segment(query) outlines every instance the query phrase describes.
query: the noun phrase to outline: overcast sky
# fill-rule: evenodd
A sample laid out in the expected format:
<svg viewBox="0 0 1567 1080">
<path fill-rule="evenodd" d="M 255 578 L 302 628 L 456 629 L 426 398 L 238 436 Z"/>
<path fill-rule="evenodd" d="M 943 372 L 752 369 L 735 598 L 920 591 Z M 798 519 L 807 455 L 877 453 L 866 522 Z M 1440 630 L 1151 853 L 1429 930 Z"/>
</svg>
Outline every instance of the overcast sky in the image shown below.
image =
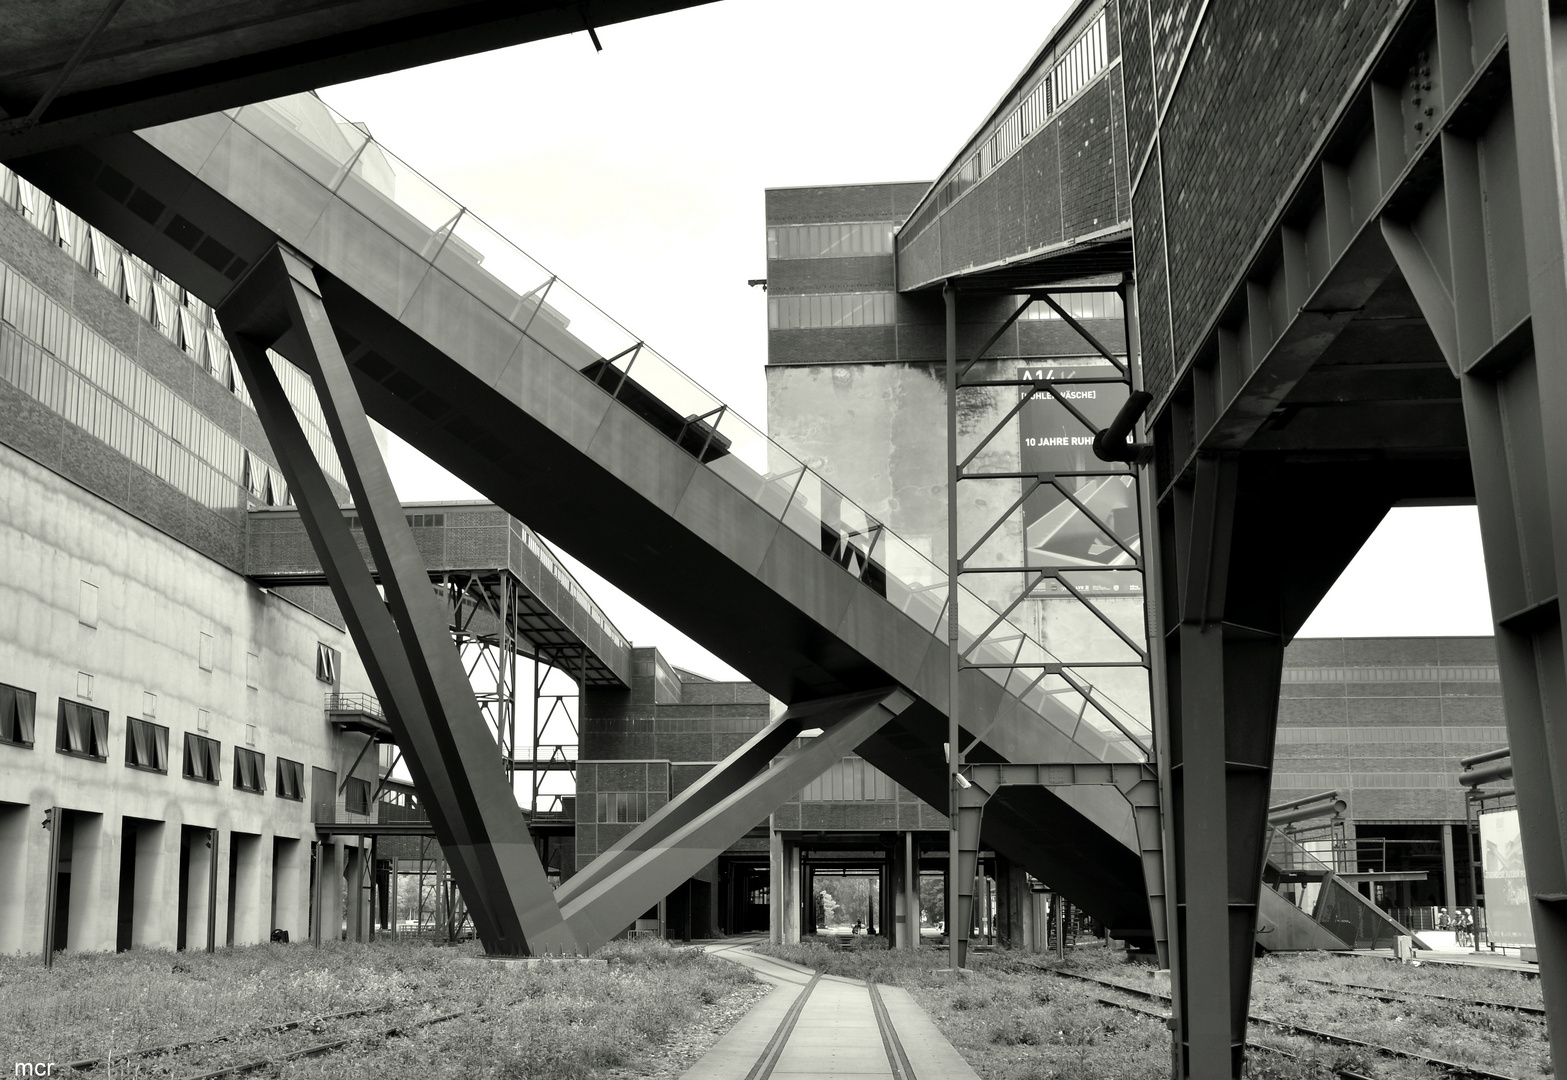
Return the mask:
<svg viewBox="0 0 1567 1080">
<path fill-rule="evenodd" d="M 763 192 L 766 187 L 934 179 L 1037 50 L 1066 7 L 1061 1 L 968 0 L 959 19 L 952 3 L 802 0 L 786 5 L 727 1 L 600 30 L 601 54 L 583 33 L 325 89 L 321 96 L 350 119 L 365 123 L 381 142 L 741 413 L 764 424 L 765 295 L 745 282 L 765 275 Z M 1307 637 L 1491 633 L 1473 510 L 1446 508 L 1396 511 L 1306 626 Z M 740 676 L 583 568 L 579 578 L 634 643 L 658 645 L 673 662 L 719 678 Z M 391 467 L 404 500 L 473 498 L 477 495 L 394 442 Z"/>
</svg>

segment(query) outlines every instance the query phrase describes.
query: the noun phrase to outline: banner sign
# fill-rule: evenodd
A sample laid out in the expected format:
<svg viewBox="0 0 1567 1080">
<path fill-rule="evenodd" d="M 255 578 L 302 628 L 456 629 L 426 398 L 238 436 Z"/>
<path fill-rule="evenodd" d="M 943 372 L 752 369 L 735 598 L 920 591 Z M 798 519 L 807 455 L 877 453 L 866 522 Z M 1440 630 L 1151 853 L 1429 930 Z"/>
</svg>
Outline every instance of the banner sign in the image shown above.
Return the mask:
<svg viewBox="0 0 1567 1080">
<path fill-rule="evenodd" d="M 1486 924 L 1489 940 L 1498 945 L 1534 947 L 1535 941 L 1517 809 L 1481 812 L 1479 822 L 1485 895 Z"/>
<path fill-rule="evenodd" d="M 1024 526 L 1029 566 L 1094 571 L 1135 568 L 1133 553 L 1141 551 L 1135 481 L 1126 465 L 1099 461 L 1092 449 L 1094 431 L 1109 425 L 1126 399 L 1127 389 L 1123 383 L 1081 383 L 1072 380 L 1111 377 L 1116 370 L 1103 358 L 1085 358 L 1065 362 L 1037 363 L 1019 369 L 1018 378 L 1051 385 L 1052 390 L 1037 389 L 1019 412 L 1022 473 L 1103 473 L 1097 476 L 1062 476 L 1053 484 L 1042 484 L 1024 504 Z M 1141 594 L 1140 574 L 1107 574 L 1072 577 L 1081 592 Z M 1045 582 L 1039 593 L 1063 591 L 1056 582 Z M 1087 427 L 1073 409 L 1094 426 Z"/>
</svg>

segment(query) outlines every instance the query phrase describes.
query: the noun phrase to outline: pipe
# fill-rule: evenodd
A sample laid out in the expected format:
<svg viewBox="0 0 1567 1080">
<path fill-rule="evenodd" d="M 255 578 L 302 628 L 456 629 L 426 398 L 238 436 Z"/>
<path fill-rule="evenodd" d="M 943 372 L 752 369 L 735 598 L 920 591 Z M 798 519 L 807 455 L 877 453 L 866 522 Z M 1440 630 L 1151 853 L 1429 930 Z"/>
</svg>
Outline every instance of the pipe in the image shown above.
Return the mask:
<svg viewBox="0 0 1567 1080">
<path fill-rule="evenodd" d="M 1460 765 L 1465 769 L 1469 769 L 1479 764 L 1510 756 L 1510 747 L 1504 747 L 1500 749 L 1460 759 Z"/>
<path fill-rule="evenodd" d="M 1338 790 L 1330 790 L 1321 792 L 1294 800 L 1273 805 L 1268 808 L 1268 813 L 1271 815 L 1278 812 L 1288 810 L 1307 804 L 1332 799 L 1337 799 L 1339 794 Z"/>
<path fill-rule="evenodd" d="M 1278 826 L 1316 818 L 1341 815 L 1347 811 L 1347 803 L 1340 799 L 1332 802 L 1303 807 L 1275 815 L 1269 814 L 1268 823 L 1272 826 Z"/>
<path fill-rule="evenodd" d="M 1145 444 L 1129 444 L 1127 440 L 1136 424 L 1153 400 L 1153 395 L 1145 390 L 1133 390 L 1115 417 L 1108 426 L 1095 434 L 1092 445 L 1095 456 L 1106 462 L 1118 462 L 1146 463 L 1149 446 Z"/>
<path fill-rule="evenodd" d="M 1472 787 L 1495 780 L 1504 780 L 1513 777 L 1513 767 L 1510 759 L 1495 761 L 1467 771 L 1460 774 L 1459 780 L 1462 785 Z"/>
</svg>

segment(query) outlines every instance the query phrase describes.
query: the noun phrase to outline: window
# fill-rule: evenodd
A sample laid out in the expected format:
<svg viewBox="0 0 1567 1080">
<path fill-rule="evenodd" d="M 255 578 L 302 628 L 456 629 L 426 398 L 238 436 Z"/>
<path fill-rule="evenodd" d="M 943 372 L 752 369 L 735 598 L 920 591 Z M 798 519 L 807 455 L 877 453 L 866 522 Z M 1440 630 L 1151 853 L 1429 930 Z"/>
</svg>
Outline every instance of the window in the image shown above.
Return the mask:
<svg viewBox="0 0 1567 1080">
<path fill-rule="evenodd" d="M 768 259 L 792 259 L 887 255 L 893 252 L 892 236 L 894 225 L 890 222 L 779 226 L 767 228 Z"/>
<path fill-rule="evenodd" d="M 241 747 L 235 747 L 234 785 L 236 789 L 260 794 L 264 794 L 265 756 L 259 752 Z"/>
<path fill-rule="evenodd" d="M 880 325 L 890 324 L 894 321 L 895 293 L 849 293 L 845 294 L 818 294 L 773 296 L 768 299 L 769 329 L 790 329 Z"/>
<path fill-rule="evenodd" d="M 57 728 L 57 750 L 62 753 L 103 761 L 107 761 L 108 719 L 107 712 L 82 703 L 61 699 L 59 703 L 59 716 Z"/>
<path fill-rule="evenodd" d="M 340 657 L 340 652 L 324 643 L 318 643 L 318 649 L 316 661 L 316 678 L 324 683 L 333 684 L 337 681 Z"/>
<path fill-rule="evenodd" d="M 36 697 L 34 692 L 5 684 L 0 684 L 0 741 L 31 748 L 34 740 Z"/>
<path fill-rule="evenodd" d="M 219 741 L 188 732 L 185 734 L 183 774 L 185 778 L 215 784 L 221 782 L 220 756 L 221 745 Z"/>
<path fill-rule="evenodd" d="M 359 814 L 370 814 L 370 785 L 368 781 L 357 777 L 350 777 L 347 782 L 345 790 L 345 807 L 348 812 Z"/>
<path fill-rule="evenodd" d="M 303 775 L 303 767 L 302 763 L 279 757 L 277 763 L 275 790 L 277 797 L 300 801 L 304 800 Z"/>
<path fill-rule="evenodd" d="M 602 792 L 597 794 L 597 823 L 633 823 L 645 821 L 648 813 L 647 792 Z"/>
<path fill-rule="evenodd" d="M 167 773 L 169 732 L 167 727 L 136 718 L 128 718 L 128 723 L 125 764 L 131 767 L 163 773 Z"/>
<path fill-rule="evenodd" d="M 99 591 L 97 586 L 83 579 L 79 585 L 79 622 L 86 626 L 96 628 L 99 620 Z"/>
</svg>

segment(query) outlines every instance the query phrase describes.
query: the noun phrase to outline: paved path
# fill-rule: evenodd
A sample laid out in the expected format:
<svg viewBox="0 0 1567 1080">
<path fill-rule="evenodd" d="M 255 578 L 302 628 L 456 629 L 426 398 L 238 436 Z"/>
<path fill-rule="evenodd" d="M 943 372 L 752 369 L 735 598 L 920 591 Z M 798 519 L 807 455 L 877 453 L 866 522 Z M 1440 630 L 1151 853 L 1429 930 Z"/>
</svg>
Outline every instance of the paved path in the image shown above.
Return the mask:
<svg viewBox="0 0 1567 1080">
<path fill-rule="evenodd" d="M 713 955 L 745 966 L 775 987 L 684 1075 L 682 1080 L 976 1080 L 978 1076 L 962 1059 L 911 997 L 901 989 L 831 976 L 820 976 L 806 968 L 752 953 L 743 938 L 706 946 Z"/>
</svg>

